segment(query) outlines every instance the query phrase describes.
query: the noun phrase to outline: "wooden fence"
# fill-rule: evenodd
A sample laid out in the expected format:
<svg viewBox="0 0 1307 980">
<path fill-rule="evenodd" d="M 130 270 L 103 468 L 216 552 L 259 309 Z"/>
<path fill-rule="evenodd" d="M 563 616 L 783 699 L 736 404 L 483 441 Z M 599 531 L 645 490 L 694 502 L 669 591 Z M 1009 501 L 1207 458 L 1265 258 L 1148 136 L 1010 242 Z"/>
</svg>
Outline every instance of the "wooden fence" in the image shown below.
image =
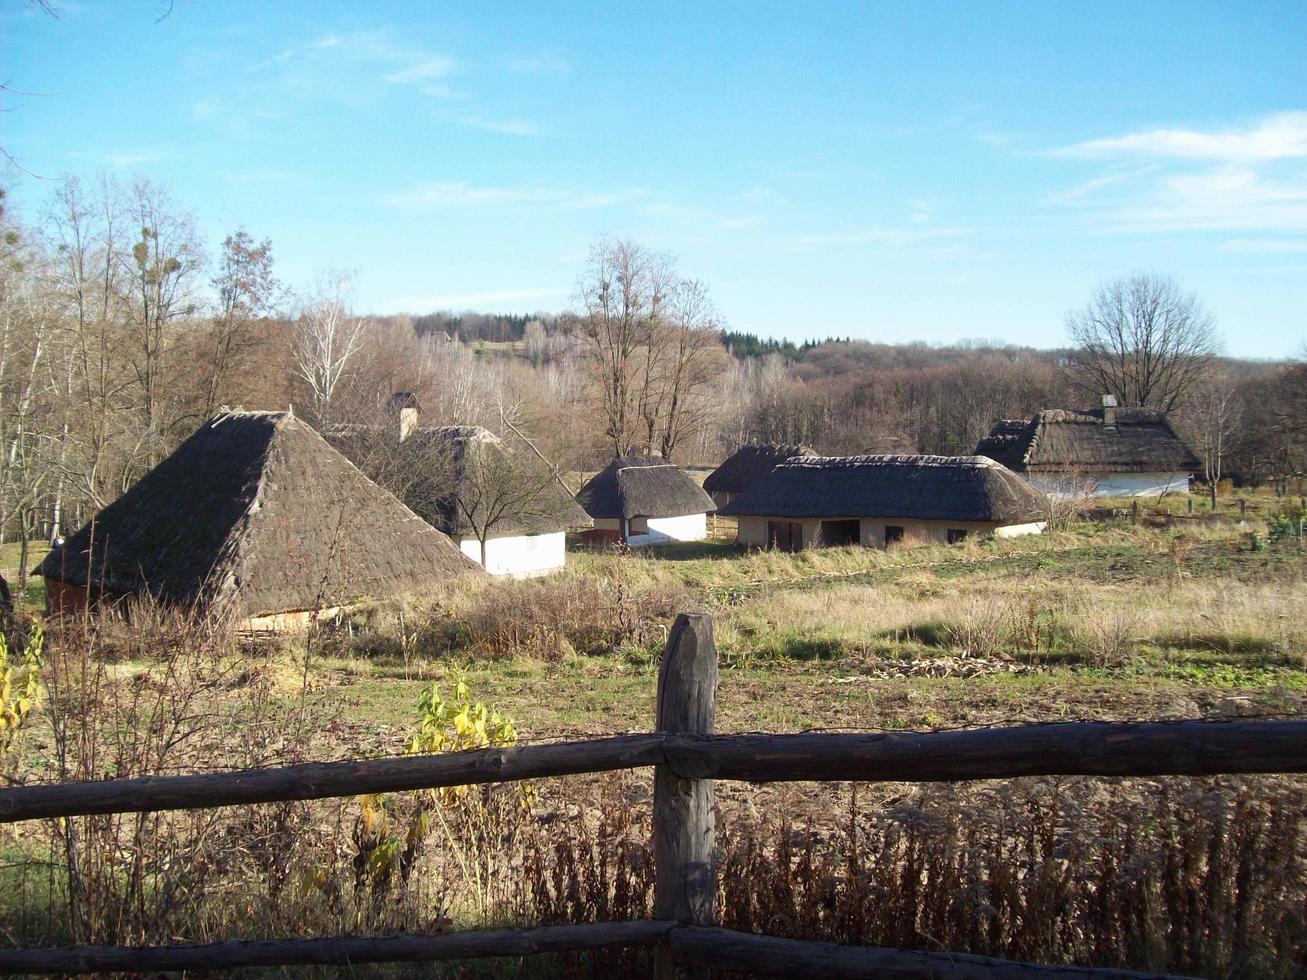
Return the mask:
<svg viewBox="0 0 1307 980">
<path fill-rule="evenodd" d="M 205 808 L 508 781 L 654 766 L 655 919 L 533 928 L 390 936 L 342 936 L 318 939 L 239 941 L 135 947 L 103 946 L 0 950 L 0 974 L 70 974 L 454 960 L 651 945 L 659 976 L 705 976 L 711 968 L 778 976 L 1066 978 L 1155 976 L 1120 970 L 1020 963 L 973 955 L 862 947 L 754 935 L 715 928 L 714 779 L 762 782 L 819 780 L 954 781 L 1036 775 L 1152 776 L 1307 772 L 1307 721 L 1265 721 L 1049 724 L 934 733 L 714 735 L 717 658 L 708 615 L 680 615 L 668 639 L 658 683 L 656 732 L 563 743 L 486 749 L 428 756 L 300 765 L 247 771 L 18 787 L 0 790 L 0 822 L 97 814 Z"/>
</svg>

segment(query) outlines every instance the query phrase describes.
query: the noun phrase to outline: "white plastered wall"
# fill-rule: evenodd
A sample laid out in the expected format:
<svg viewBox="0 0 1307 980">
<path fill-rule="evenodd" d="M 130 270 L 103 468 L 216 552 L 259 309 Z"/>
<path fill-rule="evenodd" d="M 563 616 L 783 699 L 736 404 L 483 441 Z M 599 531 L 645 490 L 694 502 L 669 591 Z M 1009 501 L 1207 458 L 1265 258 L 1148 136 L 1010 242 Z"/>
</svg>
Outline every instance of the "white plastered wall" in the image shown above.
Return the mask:
<svg viewBox="0 0 1307 980">
<path fill-rule="evenodd" d="M 1166 494 L 1189 494 L 1189 474 L 1185 472 L 1151 472 L 1145 473 L 1129 472 L 1090 475 L 1082 479 L 1052 474 L 1027 474 L 1028 482 L 1036 489 L 1055 497 L 1066 498 L 1083 495 L 1091 479 L 1094 485 L 1087 495 L 1095 497 L 1119 497 L 1148 496 L 1159 497 Z"/>
<path fill-rule="evenodd" d="M 484 561 L 479 541 L 474 537 L 465 537 L 458 540 L 459 548 L 469 557 L 480 564 L 492 575 L 522 578 L 546 574 L 563 567 L 566 559 L 565 533 L 560 531 L 545 534 L 492 537 L 486 541 Z"/>
<path fill-rule="evenodd" d="M 639 518 L 630 518 L 627 542 L 630 547 L 640 547 L 674 541 L 697 541 L 707 537 L 707 521 L 705 513 L 646 519 L 642 522 Z"/>
<path fill-rule="evenodd" d="M 880 519 L 860 518 L 859 522 L 860 542 L 866 548 L 884 548 L 886 524 L 904 528 L 904 545 L 936 543 L 947 543 L 949 529 L 958 529 L 978 537 L 990 535 L 1007 538 L 1043 532 L 1046 526 L 1044 522 L 1033 522 L 1016 525 L 998 526 L 991 522 L 957 521 L 924 521 L 905 519 Z M 746 516 L 738 519 L 737 542 L 752 547 L 767 547 L 769 543 L 767 532 L 769 520 L 799 523 L 803 526 L 803 547 L 816 547 L 820 540 L 821 519 L 774 518 Z"/>
</svg>

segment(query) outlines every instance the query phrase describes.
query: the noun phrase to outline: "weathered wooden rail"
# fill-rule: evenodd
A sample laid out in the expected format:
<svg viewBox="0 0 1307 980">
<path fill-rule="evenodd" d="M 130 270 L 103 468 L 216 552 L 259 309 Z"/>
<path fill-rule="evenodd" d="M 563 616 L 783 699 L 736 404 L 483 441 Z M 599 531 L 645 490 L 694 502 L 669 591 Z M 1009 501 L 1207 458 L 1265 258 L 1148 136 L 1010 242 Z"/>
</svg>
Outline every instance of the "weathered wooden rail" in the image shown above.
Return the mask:
<svg viewBox="0 0 1307 980">
<path fill-rule="evenodd" d="M 713 780 L 782 781 L 955 781 L 1037 775 L 1153 776 L 1307 772 L 1307 720 L 1263 721 L 1048 724 L 932 733 L 830 733 L 719 735 L 713 733 L 718 662 L 708 615 L 680 615 L 669 637 L 659 677 L 656 732 L 561 743 L 486 749 L 439 755 L 311 764 L 246 771 L 17 787 L 0 790 L 0 822 L 114 813 L 207 808 L 530 779 L 654 766 L 654 845 L 656 872 L 653 920 L 425 935 L 363 936 L 130 947 L 105 946 L 0 950 L 0 974 L 62 974 L 446 960 L 572 951 L 620 946 L 654 946 L 658 976 L 728 969 L 764 975 L 886 977 L 1145 977 L 1148 973 L 1020 963 L 962 954 L 845 946 L 716 930 Z"/>
</svg>

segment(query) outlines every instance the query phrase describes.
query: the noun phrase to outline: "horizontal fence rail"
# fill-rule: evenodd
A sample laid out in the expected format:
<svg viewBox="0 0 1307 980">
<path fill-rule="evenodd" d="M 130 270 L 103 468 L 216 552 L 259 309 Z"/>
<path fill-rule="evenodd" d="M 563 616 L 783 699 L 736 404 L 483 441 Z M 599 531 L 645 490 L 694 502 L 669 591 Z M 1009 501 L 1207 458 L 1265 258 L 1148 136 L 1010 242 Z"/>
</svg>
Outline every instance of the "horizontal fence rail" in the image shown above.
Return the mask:
<svg viewBox="0 0 1307 980">
<path fill-rule="evenodd" d="M 903 978 L 907 980 L 938 980 L 942 978 L 989 978 L 1003 980 L 1185 980 L 1169 975 L 1104 968 L 1030 964 L 977 955 L 857 946 L 758 935 L 718 928 L 678 925 L 675 921 L 636 920 L 619 922 L 394 936 L 346 936 L 314 939 L 229 941 L 200 944 L 132 947 L 91 946 L 0 951 L 0 975 L 81 975 L 111 972 L 141 972 L 305 966 L 349 966 L 387 962 L 434 962 L 461 959 L 499 958 L 622 947 L 628 948 L 666 945 L 677 962 L 759 975 L 799 978 Z"/>
<path fill-rule="evenodd" d="M 0 822 L 124 812 L 146 812 L 313 799 L 551 777 L 665 765 L 681 777 L 762 782 L 805 781 L 956 781 L 1042 775 L 1130 776 L 1307 773 L 1307 720 L 1251 721 L 1246 720 L 1131 723 L 1079 722 L 926 733 L 832 733 L 720 735 L 633 734 L 580 741 L 371 760 L 307 764 L 226 772 L 0 788 Z"/>
<path fill-rule="evenodd" d="M 452 960 L 652 945 L 656 978 L 704 977 L 711 968 L 787 977 L 989 978 L 1011 980 L 1161 976 L 1113 969 L 1031 964 L 968 954 L 864 947 L 750 934 L 716 928 L 715 812 L 712 781 L 956 781 L 1045 775 L 1130 776 L 1307 773 L 1307 720 L 1261 720 L 1043 724 L 941 732 L 713 734 L 718 661 L 708 615 L 680 615 L 669 636 L 658 681 L 657 732 L 431 755 L 299 765 L 227 772 L 0 788 L 0 822 L 215 807 L 350 796 L 655 767 L 653 838 L 655 858 L 654 919 L 453 933 L 240 941 L 143 947 L 81 946 L 47 949 L 0 949 L 0 974 L 75 974 Z"/>
<path fill-rule="evenodd" d="M 469 931 L 430 935 L 350 936 L 294 940 L 258 940 L 137 947 L 89 946 L 43 949 L 0 950 L 0 975 L 28 974 L 71 975 L 111 972 L 142 972 L 229 969 L 254 967 L 370 964 L 388 962 L 431 962 L 447 960 L 519 956 L 618 947 L 652 946 L 664 941 L 675 923 L 640 920 L 520 929 Z"/>
</svg>

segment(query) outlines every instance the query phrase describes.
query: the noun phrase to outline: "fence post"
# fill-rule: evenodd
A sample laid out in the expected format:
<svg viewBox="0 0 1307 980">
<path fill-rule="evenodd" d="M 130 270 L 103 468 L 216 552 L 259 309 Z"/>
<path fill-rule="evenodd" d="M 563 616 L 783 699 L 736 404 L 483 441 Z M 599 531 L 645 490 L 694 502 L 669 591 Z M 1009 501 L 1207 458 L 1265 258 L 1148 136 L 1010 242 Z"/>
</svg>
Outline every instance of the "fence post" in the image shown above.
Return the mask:
<svg viewBox="0 0 1307 980">
<path fill-rule="evenodd" d="M 688 778 L 678 775 L 665 763 L 655 767 L 653 828 L 655 863 L 654 917 L 691 925 L 710 926 L 715 924 L 714 905 L 716 882 L 714 858 L 715 836 L 714 792 L 712 780 Z M 662 733 L 709 734 L 713 732 L 718 668 L 711 617 L 704 613 L 679 614 L 670 633 L 660 669 L 657 698 L 657 730 Z M 656 977 L 665 980 L 678 974 L 670 946 L 663 944 L 656 950 Z M 692 976 L 707 976 L 706 970 L 691 969 Z"/>
</svg>

